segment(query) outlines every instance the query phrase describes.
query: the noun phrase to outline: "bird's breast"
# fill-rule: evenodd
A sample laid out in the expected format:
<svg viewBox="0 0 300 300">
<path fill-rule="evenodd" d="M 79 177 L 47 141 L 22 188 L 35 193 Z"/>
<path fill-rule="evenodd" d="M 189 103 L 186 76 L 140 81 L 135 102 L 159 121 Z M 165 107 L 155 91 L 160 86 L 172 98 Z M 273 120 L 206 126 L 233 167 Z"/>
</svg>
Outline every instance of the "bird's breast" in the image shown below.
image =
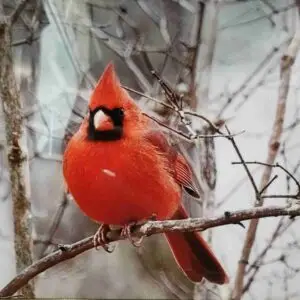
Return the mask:
<svg viewBox="0 0 300 300">
<path fill-rule="evenodd" d="M 169 171 L 167 159 L 151 145 L 139 140 L 129 141 L 101 142 L 93 143 L 86 141 L 76 142 L 76 137 L 70 141 L 65 153 L 64 166 L 64 175 L 69 189 L 79 206 L 86 215 L 99 222 L 111 224 L 125 224 L 129 222 L 149 218 L 154 214 L 160 219 L 170 219 L 177 209 L 180 201 L 181 190 Z"/>
</svg>

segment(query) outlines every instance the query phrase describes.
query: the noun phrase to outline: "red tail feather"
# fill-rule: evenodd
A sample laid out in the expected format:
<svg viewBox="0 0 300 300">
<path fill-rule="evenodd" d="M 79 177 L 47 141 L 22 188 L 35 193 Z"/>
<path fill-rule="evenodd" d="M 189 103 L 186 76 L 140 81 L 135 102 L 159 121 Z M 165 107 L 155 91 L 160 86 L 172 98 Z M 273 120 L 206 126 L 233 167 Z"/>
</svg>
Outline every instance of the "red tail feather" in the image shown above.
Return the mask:
<svg viewBox="0 0 300 300">
<path fill-rule="evenodd" d="M 196 282 L 200 282 L 203 277 L 212 282 L 220 284 L 228 283 L 228 278 L 224 270 L 204 239 L 203 239 L 199 233 L 195 232 L 188 232 L 184 233 L 180 232 L 167 232 L 166 236 L 172 250 L 174 256 L 177 262 L 190 280 Z M 182 205 L 172 219 L 183 219 L 187 218 L 187 215 Z"/>
</svg>

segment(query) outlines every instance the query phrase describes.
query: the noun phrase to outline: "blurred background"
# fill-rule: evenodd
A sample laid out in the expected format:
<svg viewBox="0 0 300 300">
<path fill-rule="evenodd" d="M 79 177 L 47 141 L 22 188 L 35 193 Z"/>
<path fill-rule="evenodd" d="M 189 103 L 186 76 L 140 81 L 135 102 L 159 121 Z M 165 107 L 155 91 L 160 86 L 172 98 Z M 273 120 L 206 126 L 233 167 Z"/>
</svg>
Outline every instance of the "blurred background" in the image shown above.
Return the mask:
<svg viewBox="0 0 300 300">
<path fill-rule="evenodd" d="M 13 64 L 21 98 L 23 122 L 23 147 L 28 159 L 24 164 L 26 188 L 31 207 L 32 237 L 33 241 L 32 252 L 34 260 L 40 258 L 54 250 L 58 243 L 72 243 L 94 233 L 98 226 L 83 215 L 73 202 L 70 195 L 65 194 L 61 167 L 62 155 L 67 142 L 77 128 L 86 112 L 88 99 L 93 87 L 107 64 L 112 61 L 123 85 L 165 102 L 164 95 L 157 81 L 150 73 L 154 70 L 183 97 L 185 105 L 214 121 L 225 121 L 232 132 L 246 131 L 235 138 L 245 159 L 251 161 L 265 161 L 275 114 L 278 96 L 280 59 L 290 42 L 299 24 L 299 3 L 295 0 L 206 0 L 111 0 L 30 0 L 12 29 Z M 162 236 L 149 237 L 139 250 L 126 241 L 118 243 L 114 254 L 92 250 L 43 272 L 35 281 L 36 297 L 177 299 L 229 299 L 246 231 L 238 226 L 230 225 L 203 233 L 231 276 L 229 285 L 219 287 L 204 282 L 195 286 L 186 279 L 176 265 Z M 299 299 L 300 241 L 297 219 L 274 218 L 261 221 L 245 277 L 243 299 Z M 254 206 L 255 195 L 242 167 L 230 163 L 239 160 L 231 144 L 225 138 L 212 139 L 201 139 L 199 147 L 180 142 L 176 145 L 192 161 L 202 189 L 202 199 L 199 203 L 185 195 L 184 202 L 192 216 L 210 216 Z M 0 111 L 0 288 L 15 276 L 14 235 L 9 173 L 6 155 L 5 117 Z M 299 149 L 300 108 L 299 97 L 299 60 L 296 60 L 292 73 L 280 153 L 277 160 L 299 179 L 300 162 Z M 163 107 L 131 91 L 132 96 L 144 110 L 174 127 L 182 127 L 178 119 Z M 270 194 L 286 194 L 295 189 L 282 171 L 276 171 L 280 177 L 269 190 Z M 2 0 L 3 14 L 8 15 L 14 10 L 17 1 Z M 193 127 L 203 133 L 209 133 L 203 122 L 193 118 Z M 260 182 L 262 166 L 251 166 L 254 178 Z M 285 204 L 287 199 L 269 199 L 265 205 Z"/>
</svg>

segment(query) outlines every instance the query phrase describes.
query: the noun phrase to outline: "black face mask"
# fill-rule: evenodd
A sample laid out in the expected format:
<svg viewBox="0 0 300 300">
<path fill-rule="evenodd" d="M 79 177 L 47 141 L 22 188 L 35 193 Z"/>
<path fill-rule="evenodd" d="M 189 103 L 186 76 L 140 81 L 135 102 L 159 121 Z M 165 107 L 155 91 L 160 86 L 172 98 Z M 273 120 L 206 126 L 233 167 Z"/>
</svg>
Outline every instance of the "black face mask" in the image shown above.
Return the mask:
<svg viewBox="0 0 300 300">
<path fill-rule="evenodd" d="M 119 108 L 109 109 L 105 107 L 101 106 L 100 106 L 92 110 L 90 110 L 89 114 L 88 137 L 89 140 L 98 141 L 113 141 L 121 139 L 123 135 L 123 130 L 124 112 L 123 108 Z M 100 110 L 110 118 L 113 124 L 113 128 L 108 130 L 97 130 L 94 125 L 94 118 L 95 114 Z"/>
</svg>

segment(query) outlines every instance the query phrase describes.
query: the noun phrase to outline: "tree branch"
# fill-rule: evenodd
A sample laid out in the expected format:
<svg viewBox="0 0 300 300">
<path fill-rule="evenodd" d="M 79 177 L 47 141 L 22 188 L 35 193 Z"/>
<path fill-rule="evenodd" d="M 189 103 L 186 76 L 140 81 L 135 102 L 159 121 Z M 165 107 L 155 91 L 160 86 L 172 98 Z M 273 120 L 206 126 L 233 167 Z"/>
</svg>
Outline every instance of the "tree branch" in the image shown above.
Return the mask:
<svg viewBox="0 0 300 300">
<path fill-rule="evenodd" d="M 261 207 L 233 212 L 226 212 L 221 216 L 210 218 L 190 218 L 183 220 L 153 221 L 149 221 L 142 225 L 137 227 L 132 234 L 133 237 L 149 236 L 154 234 L 163 233 L 169 231 L 179 231 L 183 232 L 194 231 L 203 231 L 210 228 L 232 224 L 241 224 L 241 221 L 260 218 L 284 216 L 289 216 L 291 217 L 300 216 L 300 204 L 295 204 L 294 206 L 288 207 L 277 206 Z M 94 247 L 93 242 L 93 236 L 87 238 L 70 245 L 63 245 L 59 246 L 59 249 L 37 261 L 25 269 L 3 288 L 0 292 L 0 297 L 8 297 L 13 295 L 33 278 L 42 272 L 58 264 L 59 263 L 72 258 Z M 117 241 L 125 238 L 120 236 L 120 231 L 110 231 L 107 235 L 107 239 L 110 241 Z"/>
</svg>

